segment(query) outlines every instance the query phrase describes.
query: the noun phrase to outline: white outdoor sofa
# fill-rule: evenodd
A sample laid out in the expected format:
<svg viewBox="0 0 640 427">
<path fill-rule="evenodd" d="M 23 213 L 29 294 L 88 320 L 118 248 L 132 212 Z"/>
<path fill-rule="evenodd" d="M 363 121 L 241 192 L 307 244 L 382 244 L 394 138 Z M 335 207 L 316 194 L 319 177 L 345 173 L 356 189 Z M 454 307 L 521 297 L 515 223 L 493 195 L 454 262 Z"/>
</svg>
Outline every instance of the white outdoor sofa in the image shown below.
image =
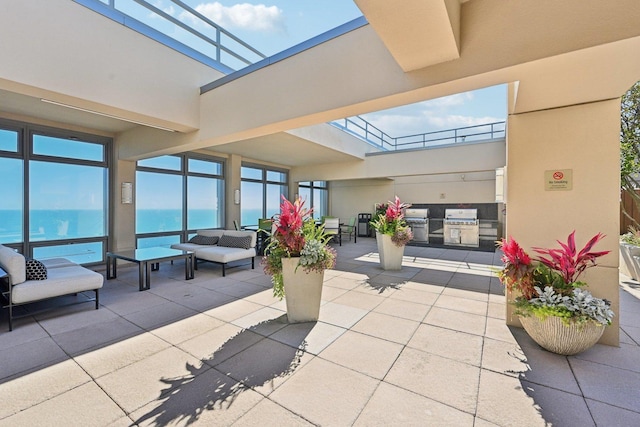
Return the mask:
<svg viewBox="0 0 640 427">
<path fill-rule="evenodd" d="M 246 259 L 251 259 L 251 268 L 255 268 L 256 245 L 257 233 L 254 231 L 244 231 L 228 230 L 210 229 L 208 230 L 197 230 L 196 235 L 188 242 L 171 245 L 171 248 L 192 251 L 195 253 L 195 268 L 197 271 L 198 261 L 206 261 L 222 265 L 222 276 L 226 276 L 226 268 L 230 262 L 238 261 Z"/>
<path fill-rule="evenodd" d="M 102 275 L 79 265 L 64 258 L 57 258 L 40 261 L 46 268 L 47 279 L 41 280 L 27 280 L 26 260 L 23 255 L 6 246 L 0 245 L 0 266 L 8 275 L 2 287 L 2 293 L 7 304 L 2 307 L 9 309 L 9 330 L 12 330 L 13 312 L 13 307 L 25 304 L 71 294 L 75 294 L 86 291 L 95 291 L 95 298 L 81 301 L 95 301 L 95 309 L 99 309 L 99 290 L 103 285 L 104 279 Z"/>
</svg>

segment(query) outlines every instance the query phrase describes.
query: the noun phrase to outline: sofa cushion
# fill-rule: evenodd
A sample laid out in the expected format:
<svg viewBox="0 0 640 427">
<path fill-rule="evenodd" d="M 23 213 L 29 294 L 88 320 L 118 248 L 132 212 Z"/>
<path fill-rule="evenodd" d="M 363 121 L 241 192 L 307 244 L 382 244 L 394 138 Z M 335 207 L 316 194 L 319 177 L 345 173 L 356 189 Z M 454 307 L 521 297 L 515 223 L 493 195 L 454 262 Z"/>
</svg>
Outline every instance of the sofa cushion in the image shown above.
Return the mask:
<svg viewBox="0 0 640 427">
<path fill-rule="evenodd" d="M 226 263 L 251 258 L 256 256 L 256 251 L 253 247 L 249 249 L 215 246 L 200 246 L 201 249 L 197 249 L 195 253 L 198 259 L 222 263 Z"/>
<path fill-rule="evenodd" d="M 26 270 L 26 280 L 47 280 L 47 269 L 43 263 L 37 260 L 30 258 L 25 258 Z"/>
<path fill-rule="evenodd" d="M 179 243 L 173 244 L 170 246 L 172 249 L 176 249 L 181 250 L 194 252 L 200 248 L 207 247 L 216 247 L 218 246 L 197 245 L 199 244 L 185 242 L 187 243 Z"/>
<path fill-rule="evenodd" d="M 225 230 L 217 229 L 199 229 L 201 230 L 196 230 L 197 235 L 206 236 L 215 236 L 220 237 L 224 234 Z"/>
<path fill-rule="evenodd" d="M 65 258 L 50 258 L 41 260 L 41 261 L 48 270 L 52 268 L 66 267 L 71 266 L 78 266 L 78 264 Z"/>
<path fill-rule="evenodd" d="M 237 248 L 250 249 L 251 247 L 252 239 L 250 235 L 242 236 L 232 236 L 227 234 L 223 234 L 220 238 L 218 242 L 218 246 L 225 247 Z"/>
<path fill-rule="evenodd" d="M 20 304 L 63 295 L 98 289 L 102 287 L 104 278 L 102 274 L 96 272 L 80 266 L 68 266 L 66 267 L 53 268 L 48 271 L 48 279 L 45 281 L 27 281 L 18 285 L 13 287 L 12 294 L 12 300 L 14 304 Z"/>
<path fill-rule="evenodd" d="M 12 248 L 0 245 L 0 264 L 2 267 L 9 275 L 13 284 L 19 284 L 26 281 L 26 269 L 25 258 L 22 254 L 15 252 Z"/>
<path fill-rule="evenodd" d="M 197 234 L 191 238 L 188 242 L 200 245 L 215 245 L 219 242 L 219 237 L 217 236 L 205 236 Z"/>
</svg>

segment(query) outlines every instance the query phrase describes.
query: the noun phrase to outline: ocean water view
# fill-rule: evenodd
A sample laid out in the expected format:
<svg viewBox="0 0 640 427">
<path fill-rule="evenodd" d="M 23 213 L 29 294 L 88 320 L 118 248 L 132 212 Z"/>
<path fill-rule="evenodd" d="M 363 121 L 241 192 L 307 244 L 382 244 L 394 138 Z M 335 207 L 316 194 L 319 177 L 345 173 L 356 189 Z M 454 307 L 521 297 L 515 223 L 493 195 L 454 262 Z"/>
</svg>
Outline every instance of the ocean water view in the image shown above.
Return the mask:
<svg viewBox="0 0 640 427">
<path fill-rule="evenodd" d="M 106 235 L 104 213 L 100 210 L 31 210 L 29 217 L 29 241 L 55 240 L 102 236 Z M 22 231 L 23 225 L 22 210 L 0 210 L 0 243 L 16 243 L 22 241 Z"/>
<path fill-rule="evenodd" d="M 106 236 L 108 232 L 106 228 L 103 210 L 31 210 L 29 217 L 29 241 L 45 241 Z M 141 234 L 182 230 L 182 214 L 180 209 L 151 209 L 136 211 L 136 233 Z M 0 243 L 18 243 L 23 241 L 23 223 L 22 210 L 0 210 Z M 195 209 L 189 211 L 187 228 L 192 230 L 199 229 L 224 227 L 224 223 L 219 225 L 218 212 L 206 209 Z M 258 209 L 242 210 L 240 223 L 244 226 L 254 226 L 258 224 L 258 218 L 262 218 L 262 211 Z"/>
</svg>

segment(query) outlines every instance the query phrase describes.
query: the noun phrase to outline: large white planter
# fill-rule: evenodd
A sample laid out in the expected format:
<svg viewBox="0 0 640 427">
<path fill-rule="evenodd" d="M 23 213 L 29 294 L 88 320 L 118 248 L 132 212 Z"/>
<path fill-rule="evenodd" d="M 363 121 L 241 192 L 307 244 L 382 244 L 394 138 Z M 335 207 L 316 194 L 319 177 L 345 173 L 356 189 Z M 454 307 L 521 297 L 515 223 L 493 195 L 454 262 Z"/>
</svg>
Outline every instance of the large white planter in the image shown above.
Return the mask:
<svg viewBox="0 0 640 427">
<path fill-rule="evenodd" d="M 519 316 L 522 325 L 525 330 L 534 341 L 542 347 L 551 352 L 563 355 L 574 355 L 586 350 L 596 344 L 604 332 L 605 326 L 599 324 L 593 321 L 589 321 L 582 324 L 572 322 L 565 324 L 561 318 L 553 316 L 546 317 L 545 320 L 541 320 L 534 315 L 529 316 Z"/>
<path fill-rule="evenodd" d="M 324 271 L 320 272 L 313 271 L 309 273 L 305 272 L 302 266 L 296 269 L 300 258 L 295 258 L 282 258 L 283 278 L 288 321 L 290 323 L 295 323 L 317 321 L 319 317 Z"/>
<path fill-rule="evenodd" d="M 640 259 L 637 257 L 640 257 L 640 247 L 622 242 L 620 242 L 620 272 L 630 277 L 635 280 L 638 280 L 640 276 Z"/>
<path fill-rule="evenodd" d="M 376 233 L 377 246 L 380 259 L 380 265 L 385 270 L 401 270 L 402 260 L 404 253 L 404 246 L 397 247 L 391 240 L 391 236 L 380 233 Z"/>
</svg>

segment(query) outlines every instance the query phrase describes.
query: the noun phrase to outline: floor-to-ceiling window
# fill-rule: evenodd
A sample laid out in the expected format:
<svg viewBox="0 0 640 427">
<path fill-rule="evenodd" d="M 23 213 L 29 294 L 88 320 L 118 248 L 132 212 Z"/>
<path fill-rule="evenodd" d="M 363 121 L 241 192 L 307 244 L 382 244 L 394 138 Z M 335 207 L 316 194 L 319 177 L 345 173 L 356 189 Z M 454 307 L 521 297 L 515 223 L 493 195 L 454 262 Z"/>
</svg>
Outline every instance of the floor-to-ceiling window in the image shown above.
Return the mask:
<svg viewBox="0 0 640 427">
<path fill-rule="evenodd" d="M 326 181 L 313 181 L 309 182 L 299 182 L 299 195 L 305 202 L 305 207 L 314 209 L 312 213 L 314 218 L 318 219 L 324 216 L 328 215 L 328 187 Z"/>
<path fill-rule="evenodd" d="M 241 170 L 241 226 L 254 226 L 258 224 L 258 219 L 271 217 L 279 212 L 280 204 L 282 195 L 287 196 L 288 192 L 288 175 L 287 171 L 274 168 L 250 164 L 243 164 Z"/>
<path fill-rule="evenodd" d="M 86 264 L 103 262 L 107 245 L 108 215 L 108 176 L 111 139 L 93 135 L 11 121 L 0 121 L 0 175 L 4 177 L 3 196 L 0 200 L 0 243 L 9 245 L 28 255 L 41 259 L 56 257 L 64 257 L 76 262 Z"/>
<path fill-rule="evenodd" d="M 185 155 L 168 155 L 137 161 L 136 184 L 136 225 L 137 247 L 166 246 L 185 240 L 198 229 L 223 227 L 224 197 L 223 160 L 189 153 Z"/>
</svg>

